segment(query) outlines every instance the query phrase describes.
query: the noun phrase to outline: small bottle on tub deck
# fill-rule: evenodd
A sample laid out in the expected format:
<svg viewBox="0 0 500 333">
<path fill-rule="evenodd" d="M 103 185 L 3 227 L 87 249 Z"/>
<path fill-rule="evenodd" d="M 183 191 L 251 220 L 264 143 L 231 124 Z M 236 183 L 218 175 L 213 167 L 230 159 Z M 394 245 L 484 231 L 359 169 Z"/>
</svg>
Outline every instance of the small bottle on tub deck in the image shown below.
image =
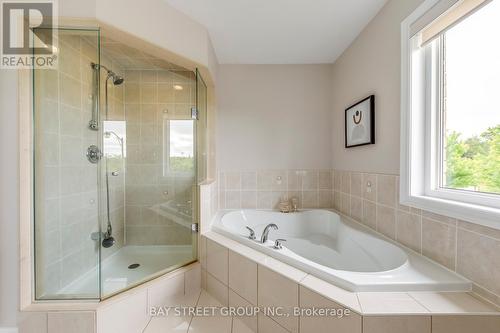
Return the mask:
<svg viewBox="0 0 500 333">
<path fill-rule="evenodd" d="M 289 201 L 287 197 L 283 197 L 280 201 L 279 206 L 279 211 L 283 213 L 289 213 L 291 210 L 291 206 Z"/>
</svg>

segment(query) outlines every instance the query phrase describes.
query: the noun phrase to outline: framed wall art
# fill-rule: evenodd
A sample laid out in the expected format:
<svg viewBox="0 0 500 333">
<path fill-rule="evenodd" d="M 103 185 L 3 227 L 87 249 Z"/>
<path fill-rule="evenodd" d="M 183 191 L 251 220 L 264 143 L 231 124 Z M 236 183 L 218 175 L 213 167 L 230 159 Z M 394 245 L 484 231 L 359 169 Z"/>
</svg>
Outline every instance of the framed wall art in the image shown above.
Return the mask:
<svg viewBox="0 0 500 333">
<path fill-rule="evenodd" d="M 345 147 L 348 148 L 376 143 L 375 142 L 375 96 L 372 95 L 356 103 L 345 110 Z"/>
</svg>

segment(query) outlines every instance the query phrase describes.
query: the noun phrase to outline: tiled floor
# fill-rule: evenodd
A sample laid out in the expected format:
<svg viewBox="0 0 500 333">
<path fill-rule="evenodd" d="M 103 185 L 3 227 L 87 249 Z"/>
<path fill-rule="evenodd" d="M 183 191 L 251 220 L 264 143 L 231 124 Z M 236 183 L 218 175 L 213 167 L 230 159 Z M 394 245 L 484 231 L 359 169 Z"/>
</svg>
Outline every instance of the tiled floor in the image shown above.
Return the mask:
<svg viewBox="0 0 500 333">
<path fill-rule="evenodd" d="M 143 333 L 224 333 L 253 333 L 243 322 L 238 319 L 225 316 L 211 316 L 203 317 L 199 316 L 191 317 L 188 316 L 184 317 L 175 316 L 173 312 L 168 316 L 151 317 L 149 322 Z M 222 307 L 221 303 L 207 293 L 206 291 L 202 290 L 198 298 L 195 298 L 195 304 L 192 306 Z"/>
</svg>

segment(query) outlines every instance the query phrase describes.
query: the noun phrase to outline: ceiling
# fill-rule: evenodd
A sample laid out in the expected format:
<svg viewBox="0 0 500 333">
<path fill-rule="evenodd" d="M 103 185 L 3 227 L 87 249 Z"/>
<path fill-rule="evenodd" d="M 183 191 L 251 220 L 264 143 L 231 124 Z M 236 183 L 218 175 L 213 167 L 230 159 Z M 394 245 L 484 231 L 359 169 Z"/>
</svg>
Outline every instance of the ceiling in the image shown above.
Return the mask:
<svg viewBox="0 0 500 333">
<path fill-rule="evenodd" d="M 383 6 L 387 0 L 164 0 L 169 4 L 203 25 L 208 29 L 219 63 L 224 64 L 298 64 L 331 63 L 335 61 Z"/>
</svg>

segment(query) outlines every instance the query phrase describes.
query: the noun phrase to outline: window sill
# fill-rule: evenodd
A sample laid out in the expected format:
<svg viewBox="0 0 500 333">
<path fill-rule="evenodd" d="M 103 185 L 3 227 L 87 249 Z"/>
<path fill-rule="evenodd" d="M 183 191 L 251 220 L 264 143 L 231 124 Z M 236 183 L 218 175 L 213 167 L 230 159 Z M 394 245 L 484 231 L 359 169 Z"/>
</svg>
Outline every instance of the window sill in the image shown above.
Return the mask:
<svg viewBox="0 0 500 333">
<path fill-rule="evenodd" d="M 420 195 L 403 195 L 402 193 L 400 200 L 401 204 L 425 210 L 431 212 L 474 223 L 480 225 L 500 230 L 500 209 L 461 202 L 428 196 Z"/>
</svg>

